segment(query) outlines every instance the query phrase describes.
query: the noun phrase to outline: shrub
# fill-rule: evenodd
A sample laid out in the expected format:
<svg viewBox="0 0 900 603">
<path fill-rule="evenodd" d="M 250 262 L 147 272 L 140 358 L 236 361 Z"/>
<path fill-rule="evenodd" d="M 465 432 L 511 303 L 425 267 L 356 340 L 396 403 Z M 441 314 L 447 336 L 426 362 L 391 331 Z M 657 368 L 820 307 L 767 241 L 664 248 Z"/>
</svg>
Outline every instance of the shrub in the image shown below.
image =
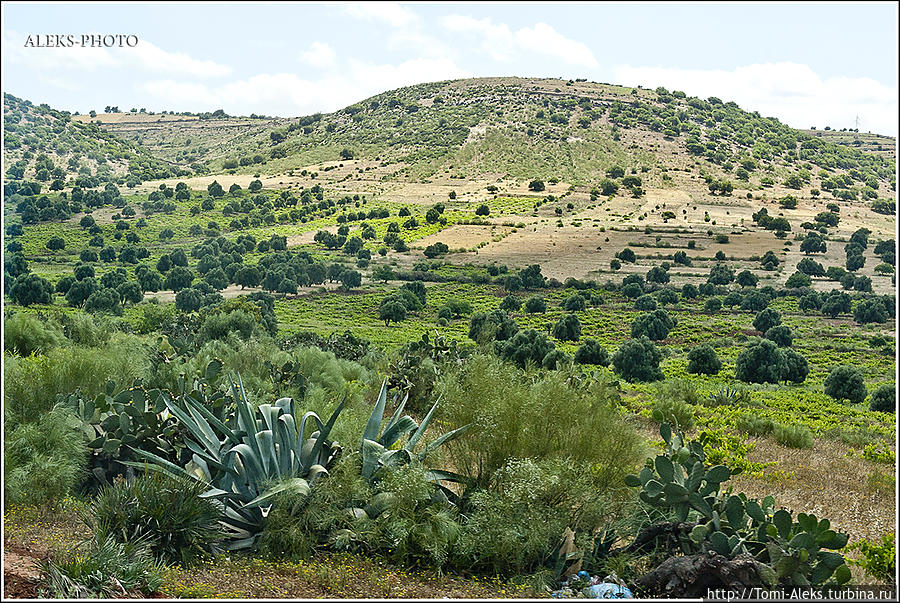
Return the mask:
<svg viewBox="0 0 900 603">
<path fill-rule="evenodd" d="M 637 316 L 632 323 L 631 332 L 632 338 L 646 337 L 649 339 L 656 341 L 665 339 L 676 323 L 665 310 L 659 309 L 652 312 L 644 313 Z"/>
<path fill-rule="evenodd" d="M 39 319 L 32 315 L 19 312 L 14 314 L 4 322 L 4 349 L 9 352 L 15 353 L 21 356 L 27 356 L 33 353 L 43 354 L 53 348 L 61 345 L 65 342 L 65 338 L 58 328 L 55 323 Z"/>
<path fill-rule="evenodd" d="M 776 429 L 776 424 L 772 419 L 749 414 L 743 414 L 738 417 L 736 424 L 736 428 L 740 431 L 749 435 L 758 437 L 771 434 Z"/>
<path fill-rule="evenodd" d="M 752 383 L 778 383 L 785 370 L 785 361 L 784 356 L 774 342 L 763 339 L 744 350 L 738 355 L 736 362 L 736 378 L 741 381 Z"/>
<path fill-rule="evenodd" d="M 790 425 L 776 424 L 773 431 L 773 436 L 777 443 L 787 447 L 801 449 L 807 449 L 812 447 L 814 442 L 812 432 L 805 425 Z"/>
<path fill-rule="evenodd" d="M 521 308 L 522 304 L 521 300 L 519 297 L 512 295 L 507 295 L 503 300 L 500 305 L 500 309 L 506 311 L 517 311 Z"/>
<path fill-rule="evenodd" d="M 670 289 L 661 289 L 657 294 L 657 301 L 662 305 L 666 305 L 678 303 L 679 300 L 678 293 Z"/>
<path fill-rule="evenodd" d="M 4 493 L 7 504 L 51 504 L 60 500 L 77 486 L 85 476 L 88 452 L 83 440 L 80 419 L 63 409 L 56 409 L 42 415 L 35 423 L 15 424 L 5 415 L 4 428 Z"/>
<path fill-rule="evenodd" d="M 706 300 L 704 307 L 705 311 L 711 313 L 717 313 L 722 307 L 722 300 L 717 297 L 711 297 Z"/>
<path fill-rule="evenodd" d="M 868 299 L 860 302 L 854 307 L 853 312 L 854 321 L 860 324 L 877 323 L 885 323 L 888 319 L 888 314 L 881 300 L 877 299 Z"/>
<path fill-rule="evenodd" d="M 793 333 L 789 326 L 783 325 L 780 325 L 769 328 L 765 333 L 766 338 L 774 342 L 780 347 L 790 347 L 793 342 Z"/>
<path fill-rule="evenodd" d="M 4 377 L 5 411 L 9 411 L 15 420 L 23 422 L 37 421 L 42 414 L 50 410 L 59 394 L 68 394 L 80 388 L 84 395 L 92 397 L 105 390 L 108 379 L 113 379 L 118 383 L 130 383 L 136 378 L 147 378 L 150 373 L 150 364 L 146 349 L 137 338 L 119 334 L 101 348 L 85 348 L 77 346 L 53 348 L 43 357 L 6 357 L 4 364 Z"/>
<path fill-rule="evenodd" d="M 187 565 L 216 552 L 216 543 L 225 537 L 218 523 L 221 514 L 213 500 L 199 497 L 209 489 L 203 482 L 178 480 L 153 472 L 147 475 L 106 487 L 101 490 L 90 506 L 90 524 L 99 541 L 107 537 L 121 543 L 145 541 L 153 555 L 169 563 Z"/>
<path fill-rule="evenodd" d="M 771 308 L 767 308 L 759 312 L 758 312 L 753 321 L 753 325 L 755 329 L 764 333 L 773 327 L 781 324 L 781 313 Z"/>
<path fill-rule="evenodd" d="M 805 380 L 809 373 L 809 367 L 807 359 L 794 350 L 786 347 L 782 352 L 784 360 L 781 376 L 781 380 L 786 382 L 801 383 Z"/>
<path fill-rule="evenodd" d="M 702 374 L 713 375 L 717 374 L 721 369 L 722 364 L 715 351 L 709 344 L 703 344 L 690 350 L 688 354 L 688 361 L 687 372 L 693 374 Z"/>
<path fill-rule="evenodd" d="M 446 445 L 450 461 L 457 471 L 475 480 L 476 484 L 486 486 L 493 482 L 494 474 L 511 459 L 567 459 L 592 466 L 597 480 L 597 495 L 601 496 L 615 486 L 642 455 L 640 438 L 618 413 L 615 406 L 618 394 L 614 386 L 598 379 L 576 384 L 565 371 L 553 371 L 534 376 L 523 376 L 517 368 L 489 355 L 475 354 L 459 368 L 445 372 L 439 379 L 434 395 L 441 397 L 440 417 L 448 430 L 468 424 L 472 425 L 464 434 Z"/>
<path fill-rule="evenodd" d="M 867 394 L 866 388 L 863 381 L 863 375 L 856 367 L 844 365 L 833 369 L 826 378 L 824 382 L 825 394 L 839 401 L 843 400 L 847 400 L 852 403 L 859 403 L 863 402 Z"/>
<path fill-rule="evenodd" d="M 661 359 L 661 354 L 651 340 L 645 337 L 641 337 L 624 342 L 618 349 L 612 359 L 613 365 L 617 374 L 630 382 L 641 381 L 656 381 L 664 378 L 659 366 Z"/>
<path fill-rule="evenodd" d="M 562 317 L 554 326 L 552 330 L 553 337 L 563 341 L 578 341 L 580 337 L 582 328 L 580 321 L 576 315 L 571 313 Z"/>
<path fill-rule="evenodd" d="M 584 298 L 580 295 L 574 294 L 565 299 L 561 305 L 561 306 L 565 311 L 570 312 L 583 311 L 586 306 Z"/>
<path fill-rule="evenodd" d="M 689 299 L 693 299 L 698 297 L 699 293 L 697 288 L 694 284 L 687 283 L 682 286 L 681 293 L 682 298 Z"/>
<path fill-rule="evenodd" d="M 540 296 L 532 296 L 527 299 L 525 303 L 525 312 L 530 313 L 542 313 L 546 312 L 547 307 L 546 302 L 544 298 Z"/>
<path fill-rule="evenodd" d="M 525 368 L 529 364 L 540 366 L 546 355 L 553 351 L 555 346 L 544 334 L 532 329 L 519 331 L 511 338 L 497 344 L 497 352 L 500 357 L 511 361 L 521 368 Z"/>
<path fill-rule="evenodd" d="M 683 430 L 689 430 L 693 428 L 694 424 L 694 412 L 690 405 L 680 400 L 666 397 L 655 400 L 651 408 L 651 415 L 654 420 L 660 423 L 666 422 Z"/>
<path fill-rule="evenodd" d="M 517 324 L 504 312 L 500 309 L 487 312 L 477 312 L 471 316 L 468 337 L 480 344 L 482 344 L 495 340 L 500 341 L 504 341 L 510 338 L 518 332 L 519 328 Z"/>
<path fill-rule="evenodd" d="M 472 495 L 466 521 L 453 552 L 454 565 L 461 568 L 507 577 L 533 573 L 556 562 L 555 551 L 567 528 L 590 537 L 594 530 L 601 528 L 608 512 L 608 503 L 594 489 L 595 480 L 588 467 L 562 459 L 542 458 L 538 460 L 512 458 L 497 472 L 490 488 Z"/>
<path fill-rule="evenodd" d="M 547 370 L 555 370 L 560 369 L 571 362 L 571 357 L 561 350 L 555 349 L 547 353 L 544 357 L 541 363 L 541 367 Z"/>
<path fill-rule="evenodd" d="M 807 313 L 813 310 L 819 310 L 822 306 L 822 301 L 820 295 L 815 292 L 810 292 L 801 297 L 798 303 L 798 307 L 802 312 Z"/>
<path fill-rule="evenodd" d="M 232 332 L 236 333 L 241 339 L 246 340 L 260 331 L 256 317 L 242 309 L 236 309 L 229 312 L 217 312 L 210 315 L 205 318 L 198 332 L 198 340 L 202 342 L 225 339 Z"/>
<path fill-rule="evenodd" d="M 870 410 L 884 412 L 896 412 L 896 390 L 894 384 L 882 386 L 873 391 L 870 397 Z"/>
<path fill-rule="evenodd" d="M 870 541 L 863 538 L 849 548 L 859 550 L 861 556 L 856 559 L 848 561 L 852 564 L 862 568 L 868 576 L 875 578 L 880 584 L 895 584 L 897 578 L 896 569 L 896 553 L 895 536 L 891 533 L 887 533 L 882 536 L 881 541 Z"/>
<path fill-rule="evenodd" d="M 53 597 L 70 599 L 109 598 L 120 595 L 123 589 L 127 591 L 139 590 L 147 594 L 156 592 L 163 583 L 162 567 L 154 561 L 146 547 L 133 543 L 124 544 L 108 539 L 99 542 L 92 541 L 87 550 L 69 550 L 49 561 L 44 567 L 50 592 Z"/>
<path fill-rule="evenodd" d="M 574 362 L 578 364 L 587 364 L 604 366 L 608 366 L 610 362 L 609 354 L 606 349 L 596 340 L 592 338 L 588 338 L 580 345 L 575 354 L 574 358 Z"/>
<path fill-rule="evenodd" d="M 653 296 L 645 294 L 637 298 L 634 305 L 635 309 L 641 311 L 652 311 L 656 310 L 658 306 L 657 301 Z"/>
<path fill-rule="evenodd" d="M 786 280 L 785 285 L 786 288 L 806 288 L 811 286 L 811 277 L 797 270 Z"/>
<path fill-rule="evenodd" d="M 33 304 L 48 304 L 52 303 L 54 288 L 47 280 L 34 274 L 29 273 L 17 276 L 9 289 L 9 296 L 13 302 L 23 306 L 27 306 Z"/>
</svg>

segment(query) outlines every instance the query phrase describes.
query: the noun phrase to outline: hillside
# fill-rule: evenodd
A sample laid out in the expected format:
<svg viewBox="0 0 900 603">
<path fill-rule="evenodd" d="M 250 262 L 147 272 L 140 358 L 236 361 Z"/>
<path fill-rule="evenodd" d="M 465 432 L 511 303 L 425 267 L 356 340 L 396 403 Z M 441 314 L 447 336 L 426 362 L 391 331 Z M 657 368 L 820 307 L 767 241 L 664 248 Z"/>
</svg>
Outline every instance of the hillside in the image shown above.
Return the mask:
<svg viewBox="0 0 900 603">
<path fill-rule="evenodd" d="M 20 595 L 127 594 L 180 597 L 528 597 L 566 594 L 559 570 L 573 558 L 596 580 L 615 573 L 637 597 L 673 594 L 646 581 L 673 559 L 729 553 L 739 537 L 768 576 L 790 554 L 813 559 L 805 544 L 828 538 L 829 552 L 790 574 L 788 584 L 879 584 L 893 576 L 853 560 L 892 552 L 896 513 L 896 192 L 893 138 L 796 129 L 718 99 L 576 81 L 498 78 L 424 84 L 386 92 L 333 113 L 286 119 L 136 112 L 74 116 L 9 97 L 6 124 L 12 140 L 4 186 L 4 414 L 7 556 L 49 558 L 50 581 L 36 571 L 20 576 Z M 121 586 L 127 549 L 102 548 L 111 578 L 93 590 L 67 578 L 96 559 L 100 515 L 136 517 L 140 507 L 169 510 L 179 525 L 210 525 L 191 545 L 167 543 L 164 573 Z M 147 479 L 116 479 L 150 462 L 188 479 L 197 492 Z M 195 507 L 206 487 L 230 512 Z M 128 489 L 137 483 L 149 493 L 146 504 Z M 74 538 L 95 535 L 76 551 Z"/>
<path fill-rule="evenodd" d="M 178 168 L 171 163 L 156 157 L 140 146 L 96 125 L 80 121 L 67 112 L 53 109 L 44 104 L 37 105 L 9 94 L 4 94 L 4 157 L 7 168 L 4 178 L 9 181 L 31 179 L 47 183 L 58 181 L 63 185 L 78 178 L 96 178 L 99 183 L 114 181 L 138 183 L 144 180 L 190 174 L 189 170 Z"/>
<path fill-rule="evenodd" d="M 339 158 L 345 148 L 355 157 L 394 166 L 390 179 L 423 180 L 445 172 L 456 178 L 477 175 L 502 178 L 557 178 L 577 184 L 592 183 L 611 165 L 623 164 L 654 168 L 649 178 L 660 181 L 662 169 L 682 169 L 694 164 L 710 173 L 759 187 L 795 174 L 807 182 L 821 170 L 839 175 L 854 170 L 849 181 L 836 188 L 857 188 L 857 194 L 865 194 L 866 176 L 874 176 L 878 183 L 894 186 L 893 138 L 863 134 L 858 144 L 844 132 L 794 130 L 774 119 L 741 110 L 734 102 L 689 97 L 677 91 L 638 89 L 580 81 L 510 78 L 483 78 L 417 85 L 385 92 L 333 113 L 278 120 L 241 118 L 197 119 L 131 115 L 111 119 L 99 115 L 93 121 L 167 159 L 205 163 L 211 174 L 221 172 L 274 174 Z"/>
</svg>

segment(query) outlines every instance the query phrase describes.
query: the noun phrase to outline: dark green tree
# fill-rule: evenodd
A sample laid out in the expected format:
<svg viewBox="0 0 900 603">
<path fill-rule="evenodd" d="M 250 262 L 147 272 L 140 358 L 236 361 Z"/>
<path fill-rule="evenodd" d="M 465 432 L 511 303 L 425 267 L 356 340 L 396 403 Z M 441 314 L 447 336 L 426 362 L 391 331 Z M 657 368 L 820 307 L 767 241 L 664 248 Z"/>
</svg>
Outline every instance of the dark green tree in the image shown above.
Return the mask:
<svg viewBox="0 0 900 603">
<path fill-rule="evenodd" d="M 865 400 L 867 392 L 861 371 L 855 367 L 847 365 L 843 365 L 834 368 L 825 379 L 824 386 L 825 394 L 839 401 L 846 400 L 852 403 L 860 403 Z"/>
<path fill-rule="evenodd" d="M 578 364 L 586 364 L 604 366 L 608 366 L 610 362 L 608 351 L 595 339 L 590 338 L 586 338 L 576 351 L 574 358 L 574 362 Z"/>
<path fill-rule="evenodd" d="M 618 349 L 611 360 L 616 374 L 630 382 L 640 382 L 655 381 L 663 379 L 663 374 L 659 367 L 661 359 L 661 354 L 653 342 L 645 337 L 625 341 Z"/>
<path fill-rule="evenodd" d="M 778 383 L 786 368 L 785 356 L 773 341 L 763 339 L 743 350 L 738 356 L 736 362 L 736 378 L 747 383 Z"/>
<path fill-rule="evenodd" d="M 722 364 L 715 351 L 709 344 L 702 344 L 691 349 L 688 354 L 688 363 L 687 372 L 693 374 L 702 374 L 713 375 L 717 374 L 721 369 Z"/>
</svg>

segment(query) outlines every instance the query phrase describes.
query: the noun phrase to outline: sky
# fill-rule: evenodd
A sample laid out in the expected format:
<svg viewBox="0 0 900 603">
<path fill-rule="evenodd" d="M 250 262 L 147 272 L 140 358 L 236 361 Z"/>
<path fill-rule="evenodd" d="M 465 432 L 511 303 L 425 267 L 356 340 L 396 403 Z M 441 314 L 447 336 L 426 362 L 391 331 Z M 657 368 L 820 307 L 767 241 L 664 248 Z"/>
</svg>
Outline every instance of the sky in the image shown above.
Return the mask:
<svg viewBox="0 0 900 603">
<path fill-rule="evenodd" d="M 4 3 L 2 9 L 2 91 L 66 111 L 102 111 L 105 106 L 199 112 L 220 109 L 235 115 L 295 116 L 333 111 L 387 90 L 423 82 L 486 76 L 558 77 L 653 88 L 661 86 L 704 98 L 713 95 L 799 128 L 854 128 L 883 134 L 898 135 L 898 3 L 524 3 L 453 3 L 89 4 Z M 72 35 L 76 41 L 89 34 L 137 36 L 135 46 L 42 48 L 25 46 L 29 35 Z"/>
</svg>

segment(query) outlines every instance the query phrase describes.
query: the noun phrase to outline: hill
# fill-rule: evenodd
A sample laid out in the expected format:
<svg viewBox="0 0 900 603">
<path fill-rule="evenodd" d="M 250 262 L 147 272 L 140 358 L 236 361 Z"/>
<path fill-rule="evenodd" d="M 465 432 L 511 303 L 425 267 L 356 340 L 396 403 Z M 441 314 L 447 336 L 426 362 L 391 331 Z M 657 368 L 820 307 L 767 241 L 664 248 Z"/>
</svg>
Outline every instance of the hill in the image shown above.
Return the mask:
<svg viewBox="0 0 900 603">
<path fill-rule="evenodd" d="M 4 159 L 8 169 L 4 176 L 8 180 L 34 179 L 40 182 L 56 182 L 65 185 L 67 180 L 94 177 L 100 183 L 115 181 L 136 184 L 144 180 L 191 174 L 189 170 L 179 168 L 171 163 L 156 157 L 136 143 L 125 140 L 93 123 L 84 123 L 67 112 L 53 109 L 45 104 L 37 105 L 9 94 L 4 94 Z"/>
</svg>

